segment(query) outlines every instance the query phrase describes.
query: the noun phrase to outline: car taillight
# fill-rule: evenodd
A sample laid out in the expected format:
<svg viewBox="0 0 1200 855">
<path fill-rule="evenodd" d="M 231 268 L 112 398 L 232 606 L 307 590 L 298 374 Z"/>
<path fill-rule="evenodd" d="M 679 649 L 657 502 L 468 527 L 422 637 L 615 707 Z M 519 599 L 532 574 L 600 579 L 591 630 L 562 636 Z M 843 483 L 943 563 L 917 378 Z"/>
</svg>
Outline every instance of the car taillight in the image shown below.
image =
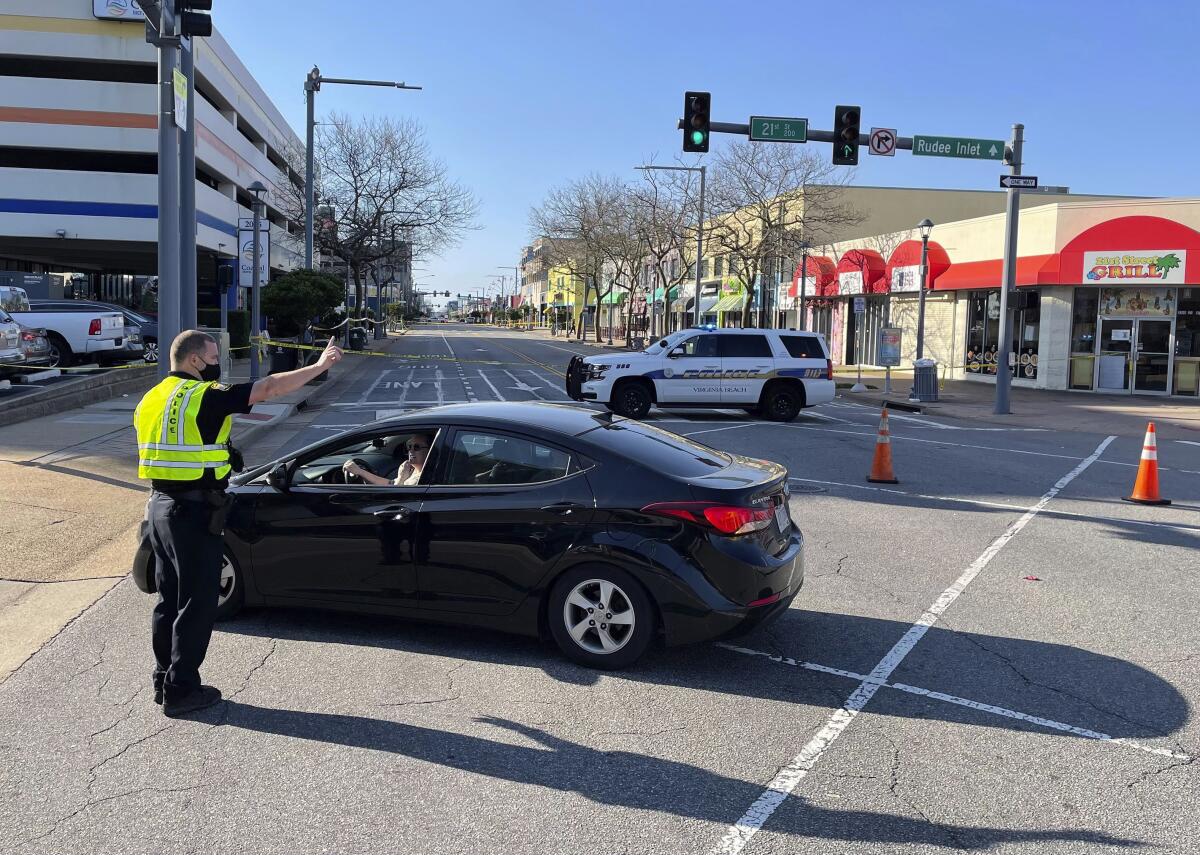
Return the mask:
<svg viewBox="0 0 1200 855">
<path fill-rule="evenodd" d="M 665 502 L 651 504 L 642 508 L 643 513 L 672 517 L 703 525 L 726 535 L 741 535 L 761 530 L 769 526 L 774 511 L 770 508 L 752 508 L 703 502 Z"/>
<path fill-rule="evenodd" d="M 829 380 L 833 380 L 833 365 L 832 360 L 827 358 L 827 368 L 826 375 L 825 379 Z"/>
<path fill-rule="evenodd" d="M 101 320 L 97 318 L 93 318 L 90 322 L 88 335 L 99 335 L 101 332 Z"/>
<path fill-rule="evenodd" d="M 32 342 L 36 340 L 37 336 L 33 333 L 27 330 L 22 332 L 21 337 L 24 341 Z"/>
</svg>

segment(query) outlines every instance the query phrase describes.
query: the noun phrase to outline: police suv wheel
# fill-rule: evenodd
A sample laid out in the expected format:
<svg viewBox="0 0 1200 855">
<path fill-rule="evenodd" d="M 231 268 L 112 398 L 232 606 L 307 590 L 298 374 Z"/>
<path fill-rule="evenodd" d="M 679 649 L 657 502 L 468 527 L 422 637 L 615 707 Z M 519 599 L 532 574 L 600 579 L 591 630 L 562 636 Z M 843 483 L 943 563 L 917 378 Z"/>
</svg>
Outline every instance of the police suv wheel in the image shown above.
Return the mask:
<svg viewBox="0 0 1200 855">
<path fill-rule="evenodd" d="M 655 613 L 651 600 L 639 583 L 628 573 L 616 567 L 579 567 L 566 572 L 556 581 L 548 600 L 546 617 L 552 636 L 564 654 L 578 664 L 598 669 L 619 669 L 633 664 L 643 655 L 655 634 Z"/>
<path fill-rule="evenodd" d="M 651 394 L 643 383 L 627 381 L 618 385 L 613 392 L 611 404 L 613 411 L 620 415 L 635 419 L 642 419 L 648 414 L 652 404 Z"/>
<path fill-rule="evenodd" d="M 800 394 L 790 387 L 782 385 L 776 385 L 766 389 L 763 395 L 761 406 L 762 415 L 768 420 L 784 422 L 792 421 L 798 414 L 803 405 L 803 401 Z"/>
<path fill-rule="evenodd" d="M 227 550 L 223 550 L 221 567 L 216 618 L 218 621 L 231 619 L 240 611 L 244 602 L 244 578 L 235 561 Z"/>
</svg>

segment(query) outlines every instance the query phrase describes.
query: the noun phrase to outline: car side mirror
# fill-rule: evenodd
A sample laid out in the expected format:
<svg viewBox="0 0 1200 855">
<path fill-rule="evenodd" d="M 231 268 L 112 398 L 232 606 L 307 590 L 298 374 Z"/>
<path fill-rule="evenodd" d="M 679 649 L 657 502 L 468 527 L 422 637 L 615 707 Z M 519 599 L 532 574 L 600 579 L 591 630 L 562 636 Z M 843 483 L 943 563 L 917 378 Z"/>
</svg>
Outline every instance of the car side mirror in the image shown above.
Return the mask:
<svg viewBox="0 0 1200 855">
<path fill-rule="evenodd" d="M 269 485 L 275 489 L 283 492 L 287 492 L 289 485 L 289 477 L 288 468 L 286 463 L 280 463 L 273 468 L 268 474 L 267 479 Z"/>
</svg>

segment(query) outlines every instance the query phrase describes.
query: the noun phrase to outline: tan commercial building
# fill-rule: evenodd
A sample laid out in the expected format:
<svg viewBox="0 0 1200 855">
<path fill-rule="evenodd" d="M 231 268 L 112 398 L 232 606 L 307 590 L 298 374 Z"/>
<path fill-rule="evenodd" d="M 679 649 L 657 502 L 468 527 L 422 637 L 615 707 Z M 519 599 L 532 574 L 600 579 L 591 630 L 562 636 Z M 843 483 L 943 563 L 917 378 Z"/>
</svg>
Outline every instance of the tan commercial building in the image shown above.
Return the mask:
<svg viewBox="0 0 1200 855">
<path fill-rule="evenodd" d="M 997 370 L 1012 370 L 1015 384 L 1038 388 L 1194 397 L 1200 394 L 1200 199 L 1097 199 L 1048 202 L 1030 194 L 1020 215 L 1012 339 L 1006 348 L 999 340 L 1004 214 L 936 222 L 929 239 L 926 285 L 925 356 L 938 360 L 944 376 L 994 382 Z M 913 229 L 840 242 L 825 256 L 807 259 L 805 325 L 826 333 L 836 364 L 878 365 L 879 332 L 885 327 L 901 329 L 903 365 L 910 365 L 915 353 L 921 248 L 920 235 Z M 855 300 L 862 300 L 863 313 L 855 313 Z M 799 270 L 791 290 L 799 293 Z M 877 247 L 892 246 L 885 255 Z"/>
</svg>

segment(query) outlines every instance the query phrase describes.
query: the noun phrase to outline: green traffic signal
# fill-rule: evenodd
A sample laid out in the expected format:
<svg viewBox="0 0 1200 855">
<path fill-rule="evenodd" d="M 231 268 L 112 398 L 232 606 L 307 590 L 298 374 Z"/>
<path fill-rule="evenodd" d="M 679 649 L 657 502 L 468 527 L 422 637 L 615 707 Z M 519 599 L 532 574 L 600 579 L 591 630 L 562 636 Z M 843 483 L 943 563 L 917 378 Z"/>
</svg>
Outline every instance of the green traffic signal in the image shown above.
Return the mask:
<svg viewBox="0 0 1200 855">
<path fill-rule="evenodd" d="M 703 144 L 705 140 L 705 135 L 703 131 L 696 130 L 691 133 L 691 137 L 693 145 L 699 146 Z"/>
</svg>

